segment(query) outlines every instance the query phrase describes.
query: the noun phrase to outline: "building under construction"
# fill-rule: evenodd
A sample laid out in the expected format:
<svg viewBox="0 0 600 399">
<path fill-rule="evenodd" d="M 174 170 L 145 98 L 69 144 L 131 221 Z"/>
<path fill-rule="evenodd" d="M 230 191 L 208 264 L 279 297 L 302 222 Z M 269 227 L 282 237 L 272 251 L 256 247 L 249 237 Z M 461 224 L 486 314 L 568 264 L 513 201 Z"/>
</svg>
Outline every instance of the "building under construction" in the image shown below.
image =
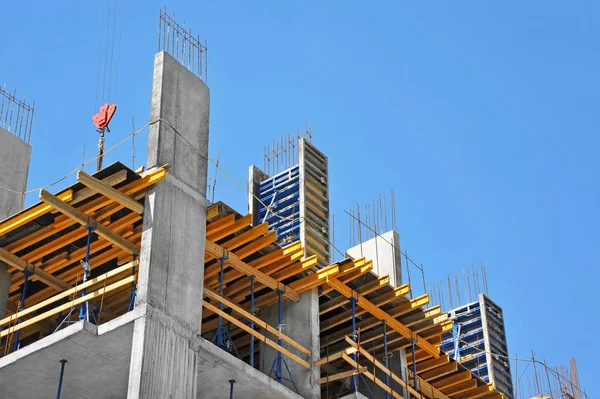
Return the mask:
<svg viewBox="0 0 600 399">
<path fill-rule="evenodd" d="M 248 182 L 248 211 L 231 209 L 226 198 L 206 201 L 207 188 L 210 93 L 200 68 L 206 47 L 193 40 L 176 22 L 161 13 L 162 48 L 155 56 L 150 115 L 147 166 L 134 171 L 118 161 L 91 174 L 79 170 L 76 182 L 61 191 L 39 190 L 39 202 L 22 210 L 29 163 L 31 129 L 0 128 L 0 352 L 0 393 L 7 398 L 180 398 L 361 398 L 494 399 L 514 397 L 508 391 L 444 349 L 444 335 L 453 331 L 454 320 L 439 306 L 429 306 L 429 295 L 412 296 L 411 284 L 403 283 L 397 232 L 390 230 L 346 250 L 343 259 L 333 261 L 330 213 L 328 158 L 311 143 L 310 134 L 296 136 L 266 152 L 265 171 L 251 165 Z M 6 101 L 23 109 L 26 119 L 34 113 L 12 96 Z M 182 48 L 163 45 L 176 37 Z"/>
</svg>

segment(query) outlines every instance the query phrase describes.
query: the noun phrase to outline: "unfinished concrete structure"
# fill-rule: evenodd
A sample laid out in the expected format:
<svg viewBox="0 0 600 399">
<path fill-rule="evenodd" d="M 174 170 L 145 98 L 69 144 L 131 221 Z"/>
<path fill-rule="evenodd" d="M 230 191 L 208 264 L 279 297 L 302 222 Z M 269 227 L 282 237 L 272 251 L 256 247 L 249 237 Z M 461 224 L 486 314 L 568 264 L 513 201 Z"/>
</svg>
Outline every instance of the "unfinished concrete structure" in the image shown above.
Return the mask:
<svg viewBox="0 0 600 399">
<path fill-rule="evenodd" d="M 4 173 L 0 173 L 0 220 L 8 217 L 16 213 L 22 209 L 24 202 L 30 160 L 31 148 L 29 144 L 17 135 L 13 134 L 4 128 L 0 126 L 0 169 Z M 11 278 L 5 263 L 0 261 L 0 318 L 4 317 L 7 307 L 8 306 L 14 310 L 16 305 L 8 302 L 8 296 Z"/>
<path fill-rule="evenodd" d="M 479 295 L 478 300 L 448 311 L 448 315 L 454 322 L 454 332 L 443 334 L 442 349 L 458 361 L 460 361 L 477 375 L 486 381 L 491 383 L 509 399 L 514 398 L 513 386 L 503 313 L 501 308 L 483 293 Z"/>
<path fill-rule="evenodd" d="M 330 260 L 327 157 L 302 139 L 298 187 L 305 185 L 305 199 L 312 204 L 296 217 L 284 214 L 290 208 L 265 204 L 260 195 L 251 195 L 250 214 L 241 215 L 221 201 L 207 206 L 206 187 L 210 97 L 207 85 L 180 55 L 160 51 L 155 57 L 147 170 L 136 172 L 117 162 L 90 176 L 80 171 L 76 183 L 56 194 L 40 190 L 40 202 L 0 222 L 0 260 L 7 263 L 11 276 L 7 291 L 12 304 L 26 292 L 25 309 L 7 307 L 7 316 L 0 319 L 0 392 L 12 398 L 45 398 L 62 389 L 62 398 L 256 398 L 408 397 L 459 399 L 503 397 L 494 388 L 439 349 L 442 333 L 452 330 L 452 323 L 439 307 L 424 308 L 429 297 L 408 298 L 409 285 L 392 284 L 386 270 L 395 271 L 394 253 L 384 256 L 376 252 L 377 271 L 368 251 L 334 262 Z M 276 221 L 299 222 L 298 235 L 281 237 Z M 259 185 L 268 175 L 255 169 L 249 181 Z M 256 200 L 272 220 L 255 210 Z"/>
</svg>

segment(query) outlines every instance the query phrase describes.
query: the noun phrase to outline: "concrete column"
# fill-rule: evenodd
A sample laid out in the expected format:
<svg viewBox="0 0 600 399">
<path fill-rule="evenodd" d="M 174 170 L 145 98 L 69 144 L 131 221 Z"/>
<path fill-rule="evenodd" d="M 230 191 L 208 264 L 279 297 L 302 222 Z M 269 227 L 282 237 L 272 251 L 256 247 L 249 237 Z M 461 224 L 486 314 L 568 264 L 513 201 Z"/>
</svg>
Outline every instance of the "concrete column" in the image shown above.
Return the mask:
<svg viewBox="0 0 600 399">
<path fill-rule="evenodd" d="M 170 164 L 166 179 L 158 183 L 147 194 L 145 207 L 136 308 L 143 308 L 143 316 L 135 320 L 129 379 L 128 398 L 197 398 L 198 355 L 202 310 L 205 241 L 207 164 L 209 107 L 209 91 L 206 84 L 169 55 L 161 51 L 155 57 L 151 112 L 151 124 L 149 136 L 148 168 Z"/>
<path fill-rule="evenodd" d="M 314 366 L 315 361 L 320 358 L 319 298 L 318 289 L 314 289 L 300 294 L 299 303 L 283 299 L 283 322 L 285 326 L 284 333 L 311 351 L 312 355 L 309 362 L 313 367 L 309 370 L 290 359 L 284 357 L 289 368 L 294 382 L 298 389 L 299 395 L 307 399 L 320 398 L 321 388 L 317 381 L 320 376 L 320 367 Z M 278 352 L 267 345 L 261 344 L 261 370 L 268 375 Z M 277 327 L 277 304 L 261 311 L 261 317 L 272 326 Z M 293 384 L 285 379 L 281 382 L 294 392 Z M 298 353 L 294 348 L 284 342 L 283 346 L 295 353 Z M 287 370 L 282 364 L 283 378 L 289 378 Z"/>
<path fill-rule="evenodd" d="M 5 219 L 22 210 L 24 203 L 24 193 L 26 189 L 31 150 L 30 145 L 25 142 L 4 129 L 0 127 L 0 171 L 3 171 L 0 175 L 0 221 Z M 0 318 L 5 316 L 8 300 L 11 276 L 7 270 L 7 265 L 0 261 Z"/>
<path fill-rule="evenodd" d="M 255 226 L 260 224 L 258 217 L 258 211 L 259 203 L 256 197 L 258 193 L 259 184 L 268 178 L 268 175 L 254 165 L 249 166 L 248 183 L 248 213 L 252 215 L 252 225 Z"/>
</svg>

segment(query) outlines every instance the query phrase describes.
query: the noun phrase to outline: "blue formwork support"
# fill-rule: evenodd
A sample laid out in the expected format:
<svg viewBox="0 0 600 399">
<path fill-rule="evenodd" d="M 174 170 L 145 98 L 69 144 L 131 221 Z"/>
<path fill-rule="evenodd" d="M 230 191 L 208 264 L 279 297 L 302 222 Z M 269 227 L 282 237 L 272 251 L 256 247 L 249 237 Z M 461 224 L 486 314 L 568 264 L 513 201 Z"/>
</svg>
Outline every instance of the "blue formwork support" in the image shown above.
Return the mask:
<svg viewBox="0 0 600 399">
<path fill-rule="evenodd" d="M 383 329 L 384 351 L 384 363 L 386 368 L 389 369 L 389 360 L 388 356 L 387 339 L 387 324 L 386 320 L 383 320 Z M 389 374 L 385 373 L 385 382 L 386 386 L 390 387 L 390 378 Z M 390 393 L 386 391 L 386 399 L 390 399 Z"/>
<path fill-rule="evenodd" d="M 130 291 L 131 289 L 130 295 L 130 299 L 128 307 L 128 312 L 132 310 L 137 292 L 136 284 L 135 281 L 132 281 Z M 132 269 L 132 276 L 135 276 L 136 270 L 136 269 L 135 265 Z M 137 258 L 137 254 L 133 254 L 133 260 L 134 262 Z"/>
<path fill-rule="evenodd" d="M 275 380 L 280 383 L 284 379 L 291 382 L 297 394 L 299 392 L 291 374 L 290 370 L 285 359 L 280 351 L 278 351 L 276 356 L 273 361 L 271 369 L 269 373 L 270 378 L 275 371 Z M 278 331 L 283 333 L 283 329 L 284 325 L 283 323 L 282 304 L 282 298 L 283 290 L 277 290 L 278 298 Z M 282 364 L 284 365 L 290 378 L 284 378 L 282 374 Z M 283 342 L 280 336 L 278 339 L 278 344 L 281 346 Z"/>
<path fill-rule="evenodd" d="M 253 274 L 251 277 L 250 275 L 251 283 L 251 295 L 250 302 L 251 300 L 250 308 L 250 312 L 255 316 L 254 301 L 255 291 L 254 293 L 255 285 L 255 277 Z M 254 366 L 254 335 L 250 334 L 250 364 L 253 368 Z M 253 331 L 254 329 L 254 322 L 252 319 L 250 322 L 250 326 Z"/>
<path fill-rule="evenodd" d="M 225 338 L 225 334 L 223 330 L 222 316 L 219 313 L 218 318 L 218 325 L 217 329 L 213 338 L 213 343 L 222 348 L 226 350 Z M 224 264 L 227 259 L 227 255 L 225 251 L 219 260 L 220 262 L 219 287 L 219 294 L 222 298 L 223 294 L 224 270 Z M 221 301 L 219 301 L 219 310 L 223 311 L 223 305 Z"/>
<path fill-rule="evenodd" d="M 32 274 L 31 272 L 26 269 L 25 268 L 22 272 L 24 275 L 25 280 L 22 289 L 22 293 L 21 302 L 18 310 L 23 310 L 25 306 L 25 301 L 27 293 L 28 284 L 29 278 Z M 19 339 L 20 335 L 20 330 L 16 331 L 15 335 L 14 352 L 20 348 L 20 343 Z M 17 321 L 17 325 L 22 322 L 22 319 L 20 316 Z"/>
<path fill-rule="evenodd" d="M 60 399 L 61 395 L 62 386 L 64 374 L 65 365 L 68 361 L 64 359 L 60 360 L 61 365 L 61 369 L 60 374 L 58 387 L 56 399 Z"/>
<path fill-rule="evenodd" d="M 86 227 L 88 231 L 87 240 L 86 253 L 85 262 L 83 266 L 84 271 L 82 283 L 86 282 L 89 275 L 90 269 L 89 262 L 90 254 L 91 240 L 92 234 L 95 229 L 92 225 L 87 225 Z M 88 301 L 83 302 L 81 305 L 79 319 L 89 321 L 89 305 Z M 86 291 L 85 287 L 82 291 L 82 297 L 86 296 Z"/>
<path fill-rule="evenodd" d="M 418 386 L 417 381 L 418 383 L 417 374 L 417 368 L 415 352 L 415 347 L 416 341 L 413 337 L 411 340 L 412 353 L 413 373 L 413 387 L 416 391 Z"/>
<path fill-rule="evenodd" d="M 352 337 L 354 342 L 357 342 L 357 338 L 356 317 L 356 304 L 357 300 L 353 295 L 350 299 L 351 306 L 352 320 Z M 352 381 L 353 387 L 355 392 L 358 392 L 358 378 L 356 374 L 352 375 Z M 357 354 L 358 353 L 354 352 L 353 357 L 354 362 L 358 365 L 358 359 Z M 355 369 L 355 367 L 352 368 Z"/>
<path fill-rule="evenodd" d="M 232 379 L 230 381 L 229 379 L 230 387 L 230 394 L 229 398 L 232 399 L 234 398 L 234 385 L 236 381 Z"/>
</svg>

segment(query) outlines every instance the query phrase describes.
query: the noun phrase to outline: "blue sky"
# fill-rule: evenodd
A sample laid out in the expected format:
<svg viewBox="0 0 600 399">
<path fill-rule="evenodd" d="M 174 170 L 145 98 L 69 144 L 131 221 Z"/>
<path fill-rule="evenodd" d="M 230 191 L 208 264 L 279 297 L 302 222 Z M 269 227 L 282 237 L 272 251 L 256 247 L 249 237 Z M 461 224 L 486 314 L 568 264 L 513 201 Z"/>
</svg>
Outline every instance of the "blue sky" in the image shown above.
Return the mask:
<svg viewBox="0 0 600 399">
<path fill-rule="evenodd" d="M 221 166 L 239 182 L 245 182 L 248 164 L 263 165 L 263 145 L 308 124 L 314 132 L 313 143 L 329 156 L 332 209 L 336 216 L 337 247 L 347 247 L 348 217 L 342 212 L 394 188 L 402 248 L 425 267 L 429 282 L 483 261 L 487 268 L 491 297 L 505 309 L 510 353 L 528 356 L 532 348 L 552 366 L 576 357 L 583 386 L 593 398 L 600 392 L 594 385 L 595 360 L 600 353 L 593 341 L 600 327 L 597 316 L 598 245 L 600 237 L 598 131 L 600 96 L 600 6 L 594 1 L 410 2 L 277 1 L 268 2 L 168 0 L 169 10 L 209 41 L 209 85 L 212 91 L 210 153 L 214 157 L 219 149 Z M 29 189 L 45 185 L 80 165 L 84 143 L 88 159 L 95 154 L 97 137 L 91 122 L 95 104 L 102 3 L 72 1 L 59 5 L 49 2 L 10 2 L 3 5 L 3 21 L 0 25 L 0 81 L 36 101 Z M 125 2 L 117 101 L 119 108 L 107 138 L 107 148 L 130 134 L 132 115 L 138 128 L 148 121 L 153 59 L 156 50 L 158 9 L 165 3 L 153 1 Z M 242 189 L 219 176 L 216 195 L 244 213 L 247 196 Z M 107 163 L 119 160 L 131 164 L 131 147 L 128 143 L 107 156 Z M 136 166 L 145 163 L 146 133 L 136 139 Z M 27 196 L 27 205 L 36 201 L 36 193 Z"/>
</svg>

